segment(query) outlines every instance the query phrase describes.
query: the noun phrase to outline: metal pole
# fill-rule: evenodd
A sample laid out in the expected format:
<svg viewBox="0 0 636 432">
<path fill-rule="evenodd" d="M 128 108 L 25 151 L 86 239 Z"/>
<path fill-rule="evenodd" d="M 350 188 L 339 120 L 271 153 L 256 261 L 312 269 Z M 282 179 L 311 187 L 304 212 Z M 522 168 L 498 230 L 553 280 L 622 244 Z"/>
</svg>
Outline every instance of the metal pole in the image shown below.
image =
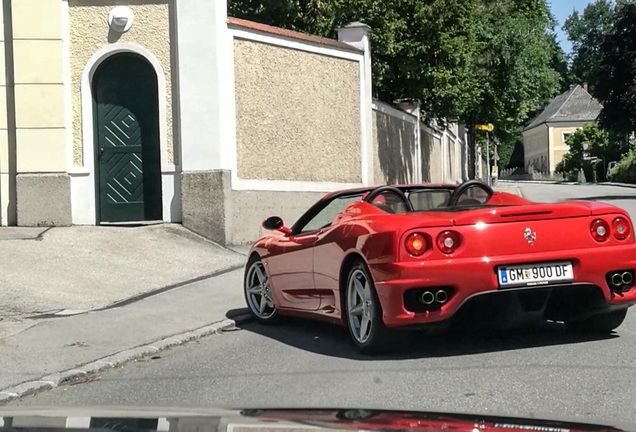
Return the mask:
<svg viewBox="0 0 636 432">
<path fill-rule="evenodd" d="M 417 163 L 415 168 L 416 172 L 414 177 L 416 183 L 423 183 L 422 166 L 421 138 L 421 114 L 420 110 L 421 104 L 419 98 L 416 102 L 416 123 L 414 133 L 415 131 L 415 139 L 416 159 Z"/>
<path fill-rule="evenodd" d="M 487 169 L 487 184 L 490 185 L 492 184 L 491 180 L 491 176 L 490 155 L 489 151 L 490 139 L 490 134 L 488 131 L 486 134 L 487 141 L 486 144 L 486 149 Z"/>
<path fill-rule="evenodd" d="M 497 184 L 499 177 L 499 168 L 498 161 L 499 163 L 498 148 L 498 141 L 496 138 L 493 140 L 494 150 L 494 165 L 496 174 L 497 175 L 493 177 L 493 182 L 492 180 L 493 185 L 497 185 Z"/>
</svg>

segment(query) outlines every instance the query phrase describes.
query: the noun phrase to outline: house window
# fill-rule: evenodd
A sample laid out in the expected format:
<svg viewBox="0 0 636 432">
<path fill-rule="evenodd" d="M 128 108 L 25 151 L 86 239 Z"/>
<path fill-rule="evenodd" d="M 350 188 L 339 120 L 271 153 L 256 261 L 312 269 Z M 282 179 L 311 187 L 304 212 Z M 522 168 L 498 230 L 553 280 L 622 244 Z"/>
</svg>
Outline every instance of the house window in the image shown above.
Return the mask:
<svg viewBox="0 0 636 432">
<path fill-rule="evenodd" d="M 570 132 L 564 132 L 562 135 L 562 141 L 565 145 L 567 139 L 569 139 L 567 138 L 573 134 Z"/>
</svg>

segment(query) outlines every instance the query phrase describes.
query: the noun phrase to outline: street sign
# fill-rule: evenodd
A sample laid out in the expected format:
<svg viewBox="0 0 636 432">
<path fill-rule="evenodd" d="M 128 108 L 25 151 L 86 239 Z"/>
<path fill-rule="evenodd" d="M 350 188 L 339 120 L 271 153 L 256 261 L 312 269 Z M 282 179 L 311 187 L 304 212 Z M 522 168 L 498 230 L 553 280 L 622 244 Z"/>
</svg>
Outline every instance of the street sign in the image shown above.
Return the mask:
<svg viewBox="0 0 636 432">
<path fill-rule="evenodd" d="M 477 130 L 484 131 L 492 132 L 494 129 L 494 125 L 490 123 L 488 124 L 479 124 L 475 125 L 475 129 Z"/>
</svg>

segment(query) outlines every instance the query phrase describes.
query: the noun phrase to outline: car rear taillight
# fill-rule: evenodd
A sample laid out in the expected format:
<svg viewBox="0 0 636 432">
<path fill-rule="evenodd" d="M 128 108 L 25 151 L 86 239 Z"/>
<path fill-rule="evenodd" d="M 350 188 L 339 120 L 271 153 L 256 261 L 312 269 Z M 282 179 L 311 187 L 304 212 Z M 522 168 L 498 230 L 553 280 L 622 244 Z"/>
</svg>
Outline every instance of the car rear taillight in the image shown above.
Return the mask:
<svg viewBox="0 0 636 432">
<path fill-rule="evenodd" d="M 628 238 L 631 233 L 631 229 L 629 221 L 625 218 L 620 216 L 615 218 L 612 222 L 612 229 L 614 237 L 619 240 L 624 240 Z"/>
<path fill-rule="evenodd" d="M 413 256 L 420 256 L 426 251 L 427 247 L 427 243 L 426 239 L 423 234 L 417 233 L 413 233 L 408 236 L 405 241 L 405 247 L 408 253 Z"/>
<path fill-rule="evenodd" d="M 451 254 L 455 252 L 461 243 L 461 239 L 459 234 L 453 231 L 443 231 L 438 235 L 436 243 L 439 250 L 445 254 Z"/>
<path fill-rule="evenodd" d="M 598 242 L 604 242 L 608 240 L 610 235 L 610 226 L 605 220 L 601 219 L 595 219 L 591 224 L 590 229 L 592 237 Z"/>
</svg>

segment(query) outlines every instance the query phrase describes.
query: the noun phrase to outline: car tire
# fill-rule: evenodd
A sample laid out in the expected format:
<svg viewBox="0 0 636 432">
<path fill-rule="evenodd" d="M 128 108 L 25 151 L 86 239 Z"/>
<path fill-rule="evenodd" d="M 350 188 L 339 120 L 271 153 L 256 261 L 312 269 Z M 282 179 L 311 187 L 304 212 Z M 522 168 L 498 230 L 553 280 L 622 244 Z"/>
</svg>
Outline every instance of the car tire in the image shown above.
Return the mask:
<svg viewBox="0 0 636 432">
<path fill-rule="evenodd" d="M 279 321 L 279 316 L 271 294 L 271 290 L 268 276 L 261 258 L 257 255 L 253 255 L 248 261 L 245 267 L 243 282 L 243 289 L 245 299 L 249 312 L 256 321 L 263 324 L 271 324 Z"/>
<path fill-rule="evenodd" d="M 357 262 L 349 269 L 344 290 L 344 316 L 351 339 L 358 352 L 365 354 L 376 354 L 389 349 L 388 342 L 388 330 L 383 321 L 382 310 L 373 280 L 367 267 L 363 262 Z"/>
<path fill-rule="evenodd" d="M 597 314 L 589 317 L 583 320 L 568 323 L 568 326 L 576 330 L 581 331 L 597 333 L 609 333 L 611 332 L 622 324 L 626 317 L 628 308 L 623 309 Z"/>
</svg>

